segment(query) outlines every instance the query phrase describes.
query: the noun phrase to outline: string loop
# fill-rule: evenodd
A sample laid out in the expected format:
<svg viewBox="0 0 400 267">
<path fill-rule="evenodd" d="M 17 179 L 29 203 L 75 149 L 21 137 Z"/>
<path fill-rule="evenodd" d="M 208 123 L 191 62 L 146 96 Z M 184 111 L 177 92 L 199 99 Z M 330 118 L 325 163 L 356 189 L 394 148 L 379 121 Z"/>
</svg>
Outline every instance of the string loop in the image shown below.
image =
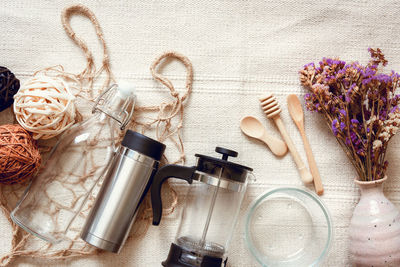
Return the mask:
<svg viewBox="0 0 400 267">
<path fill-rule="evenodd" d="M 77 4 L 64 9 L 61 15 L 61 22 L 64 29 L 67 34 L 76 45 L 81 48 L 86 58 L 87 62 L 86 68 L 79 74 L 76 76 L 81 80 L 88 79 L 91 88 L 95 79 L 102 71 L 106 71 L 106 81 L 105 79 L 102 89 L 106 88 L 115 80 L 111 71 L 110 62 L 108 53 L 108 49 L 105 41 L 103 32 L 97 19 L 94 13 L 90 9 L 83 5 Z M 95 29 L 98 38 L 102 46 L 103 50 L 103 55 L 102 66 L 98 73 L 96 69 L 93 55 L 84 41 L 76 35 L 70 24 L 71 18 L 74 14 L 78 14 L 87 17 L 92 23 Z M 91 96 L 92 98 L 92 90 L 90 90 Z"/>
</svg>

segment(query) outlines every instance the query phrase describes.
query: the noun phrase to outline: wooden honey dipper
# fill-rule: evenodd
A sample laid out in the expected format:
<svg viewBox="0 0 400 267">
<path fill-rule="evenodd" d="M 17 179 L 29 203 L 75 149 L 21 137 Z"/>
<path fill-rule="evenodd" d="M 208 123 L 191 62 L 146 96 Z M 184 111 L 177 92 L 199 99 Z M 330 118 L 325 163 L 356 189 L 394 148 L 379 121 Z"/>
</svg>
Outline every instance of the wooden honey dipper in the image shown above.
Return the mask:
<svg viewBox="0 0 400 267">
<path fill-rule="evenodd" d="M 294 144 L 287 132 L 287 131 L 280 117 L 281 109 L 279 104 L 275 97 L 273 94 L 260 98 L 261 107 L 269 119 L 273 119 L 279 130 L 283 139 L 284 139 L 293 158 L 297 166 L 301 178 L 304 183 L 312 183 L 313 179 L 312 175 L 306 167 L 294 145 Z"/>
</svg>

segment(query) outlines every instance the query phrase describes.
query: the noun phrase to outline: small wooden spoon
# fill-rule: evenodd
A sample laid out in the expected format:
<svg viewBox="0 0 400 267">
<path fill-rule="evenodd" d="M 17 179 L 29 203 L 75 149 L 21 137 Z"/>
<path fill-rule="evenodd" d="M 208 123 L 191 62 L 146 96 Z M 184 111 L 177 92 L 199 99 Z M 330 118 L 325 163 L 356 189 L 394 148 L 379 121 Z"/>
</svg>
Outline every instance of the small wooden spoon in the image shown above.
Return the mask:
<svg viewBox="0 0 400 267">
<path fill-rule="evenodd" d="M 250 137 L 257 139 L 263 142 L 270 148 L 271 152 L 277 156 L 284 156 L 287 152 L 287 147 L 286 143 L 279 139 L 272 136 L 268 135 L 265 128 L 258 119 L 252 116 L 247 116 L 242 119 L 240 123 L 240 127 L 243 133 Z"/>
<path fill-rule="evenodd" d="M 309 165 L 311 173 L 313 177 L 315 189 L 318 195 L 322 195 L 324 190 L 322 184 L 320 175 L 312 151 L 311 147 L 305 133 L 304 126 L 304 115 L 302 107 L 300 102 L 297 96 L 292 94 L 287 97 L 288 110 L 293 120 L 298 128 L 304 143 L 304 147 Z"/>
</svg>

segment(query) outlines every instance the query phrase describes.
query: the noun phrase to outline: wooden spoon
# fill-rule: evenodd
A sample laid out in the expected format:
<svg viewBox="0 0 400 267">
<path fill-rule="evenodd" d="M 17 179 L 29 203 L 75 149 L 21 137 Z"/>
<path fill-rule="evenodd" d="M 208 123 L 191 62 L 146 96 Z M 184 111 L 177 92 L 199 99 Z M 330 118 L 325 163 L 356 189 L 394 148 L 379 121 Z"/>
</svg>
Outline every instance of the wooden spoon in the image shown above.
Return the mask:
<svg viewBox="0 0 400 267">
<path fill-rule="evenodd" d="M 240 127 L 243 133 L 250 137 L 257 139 L 263 142 L 270 148 L 271 152 L 277 156 L 284 156 L 287 152 L 287 147 L 286 143 L 279 139 L 272 136 L 268 135 L 265 128 L 260 121 L 256 118 L 252 116 L 247 116 L 242 119 L 240 123 Z"/>
<path fill-rule="evenodd" d="M 304 147 L 309 165 L 311 173 L 313 177 L 315 189 L 318 195 L 322 195 L 324 190 L 322 184 L 320 175 L 312 151 L 311 147 L 305 133 L 304 126 L 304 115 L 302 107 L 300 102 L 297 96 L 292 94 L 287 97 L 288 110 L 293 120 L 298 128 L 304 143 Z"/>
</svg>

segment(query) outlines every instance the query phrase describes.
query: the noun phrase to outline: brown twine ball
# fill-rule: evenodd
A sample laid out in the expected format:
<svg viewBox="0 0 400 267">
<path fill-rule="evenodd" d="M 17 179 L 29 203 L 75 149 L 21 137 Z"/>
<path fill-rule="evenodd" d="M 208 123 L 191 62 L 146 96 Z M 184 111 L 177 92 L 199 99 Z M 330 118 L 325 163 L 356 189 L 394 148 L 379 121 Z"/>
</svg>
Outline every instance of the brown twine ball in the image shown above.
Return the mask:
<svg viewBox="0 0 400 267">
<path fill-rule="evenodd" d="M 37 172 L 41 163 L 41 156 L 36 142 L 28 132 L 19 125 L 16 124 L 12 125 L 0 125 L 0 183 L 5 184 L 23 183 Z"/>
</svg>

